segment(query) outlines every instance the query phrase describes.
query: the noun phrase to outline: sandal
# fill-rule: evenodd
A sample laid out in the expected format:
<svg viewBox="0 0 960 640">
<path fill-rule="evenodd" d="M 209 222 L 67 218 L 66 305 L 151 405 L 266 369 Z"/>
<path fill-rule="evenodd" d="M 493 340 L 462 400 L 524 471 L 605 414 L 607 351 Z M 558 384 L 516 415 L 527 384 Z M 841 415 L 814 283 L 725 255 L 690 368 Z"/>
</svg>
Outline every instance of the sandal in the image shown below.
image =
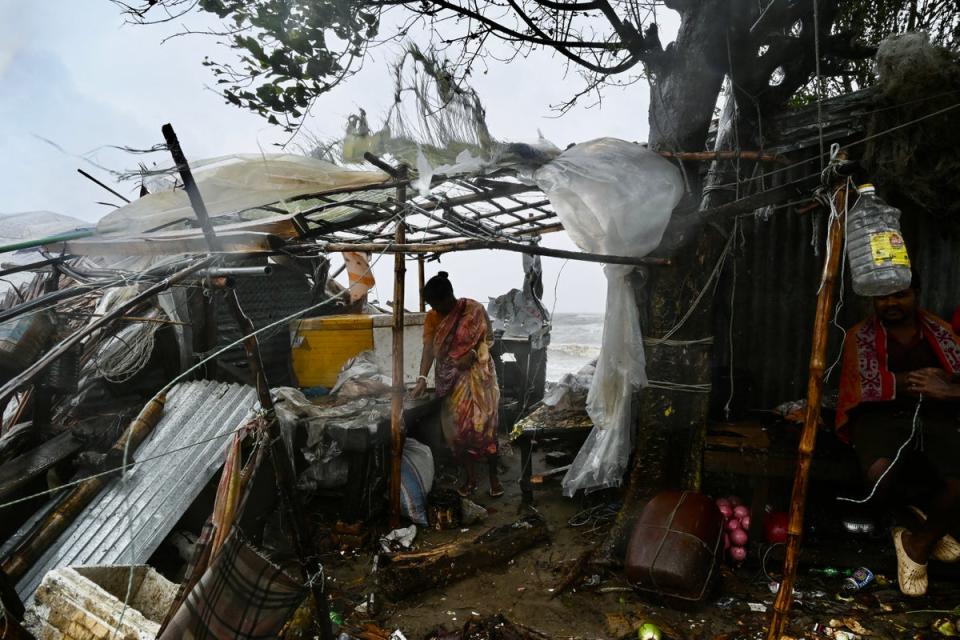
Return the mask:
<svg viewBox="0 0 960 640">
<path fill-rule="evenodd" d="M 895 527 L 892 531 L 894 545 L 897 558 L 899 588 L 904 595 L 911 596 L 921 596 L 926 594 L 928 585 L 927 565 L 917 563 L 910 558 L 903 547 L 902 536 L 906 529 L 902 527 Z"/>
<path fill-rule="evenodd" d="M 463 498 L 467 498 L 471 496 L 475 493 L 477 489 L 477 485 L 474 483 L 467 483 L 457 489 L 457 494 Z"/>
<path fill-rule="evenodd" d="M 491 487 L 488 492 L 488 495 L 492 498 L 497 498 L 503 496 L 505 493 L 505 489 L 501 486 L 497 491 Z"/>
<path fill-rule="evenodd" d="M 939 562 L 950 563 L 960 561 L 960 544 L 954 536 L 946 533 L 935 545 L 931 553 L 931 557 Z M 920 520 L 926 521 L 927 515 L 917 507 L 912 505 L 908 507 Z"/>
</svg>

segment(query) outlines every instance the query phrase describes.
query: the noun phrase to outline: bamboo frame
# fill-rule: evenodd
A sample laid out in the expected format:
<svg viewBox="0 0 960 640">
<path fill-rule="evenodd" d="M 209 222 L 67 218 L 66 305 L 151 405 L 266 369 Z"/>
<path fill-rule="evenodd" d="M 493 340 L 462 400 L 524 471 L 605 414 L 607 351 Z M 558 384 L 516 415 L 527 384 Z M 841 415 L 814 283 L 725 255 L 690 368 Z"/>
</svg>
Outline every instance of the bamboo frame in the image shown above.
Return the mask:
<svg viewBox="0 0 960 640">
<path fill-rule="evenodd" d="M 784 574 L 774 604 L 774 610 L 766 640 L 780 640 L 786 625 L 793 598 L 793 587 L 796 575 L 810 471 L 820 415 L 829 326 L 833 303 L 835 284 L 843 256 L 844 218 L 842 214 L 835 219 L 829 231 L 829 250 L 822 283 L 818 296 L 813 331 L 813 342 L 810 359 L 805 418 L 798 453 L 798 460 L 792 490 Z M 842 189 L 837 192 L 835 200 L 837 211 L 844 211 L 845 193 Z"/>
<path fill-rule="evenodd" d="M 395 241 L 389 244 L 381 242 L 364 243 L 348 242 L 329 242 L 318 245 L 326 252 L 335 252 L 358 251 L 375 253 L 412 254 L 436 254 L 460 251 L 468 251 L 486 249 L 493 249 L 589 262 L 643 266 L 667 266 L 671 264 L 670 259 L 651 257 L 638 258 L 623 256 L 617 256 L 547 248 L 536 245 L 495 240 L 479 240 L 470 239 L 436 243 L 402 243 Z"/>
</svg>

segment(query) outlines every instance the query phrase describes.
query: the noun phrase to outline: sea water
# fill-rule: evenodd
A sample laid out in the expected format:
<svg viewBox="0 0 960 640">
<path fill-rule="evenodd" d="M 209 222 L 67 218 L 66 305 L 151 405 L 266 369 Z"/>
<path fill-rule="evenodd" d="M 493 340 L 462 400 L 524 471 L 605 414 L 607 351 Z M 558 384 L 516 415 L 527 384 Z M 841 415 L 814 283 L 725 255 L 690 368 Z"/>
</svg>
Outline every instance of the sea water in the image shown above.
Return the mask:
<svg viewBox="0 0 960 640">
<path fill-rule="evenodd" d="M 597 358 L 600 352 L 603 324 L 603 315 L 587 313 L 556 313 L 553 317 L 550 348 L 548 348 L 547 371 L 546 380 L 556 382 L 566 373 L 574 373 L 585 364 Z"/>
</svg>

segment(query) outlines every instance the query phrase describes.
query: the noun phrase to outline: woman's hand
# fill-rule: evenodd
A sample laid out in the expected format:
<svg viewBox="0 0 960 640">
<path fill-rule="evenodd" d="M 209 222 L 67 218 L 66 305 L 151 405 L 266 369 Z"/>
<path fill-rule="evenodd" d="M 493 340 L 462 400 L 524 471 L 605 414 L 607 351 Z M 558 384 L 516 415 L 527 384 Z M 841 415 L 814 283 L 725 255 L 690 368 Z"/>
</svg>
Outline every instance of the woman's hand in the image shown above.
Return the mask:
<svg viewBox="0 0 960 640">
<path fill-rule="evenodd" d="M 418 380 L 411 392 L 411 396 L 414 398 L 419 398 L 423 397 L 426 393 L 427 389 L 427 380 L 421 376 Z"/>
</svg>

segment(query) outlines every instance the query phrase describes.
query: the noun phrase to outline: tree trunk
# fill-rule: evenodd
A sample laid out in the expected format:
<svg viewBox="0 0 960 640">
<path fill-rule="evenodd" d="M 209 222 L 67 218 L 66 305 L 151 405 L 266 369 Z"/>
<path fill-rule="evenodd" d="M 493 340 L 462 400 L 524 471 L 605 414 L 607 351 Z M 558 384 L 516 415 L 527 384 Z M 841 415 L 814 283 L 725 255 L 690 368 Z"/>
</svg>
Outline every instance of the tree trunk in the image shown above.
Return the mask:
<svg viewBox="0 0 960 640">
<path fill-rule="evenodd" d="M 702 178 L 698 166 L 682 166 L 688 192 L 675 211 L 692 213 L 674 214 L 657 254 L 671 257 L 671 266 L 646 269 L 643 273 L 645 293 L 638 297 L 645 336 L 648 377 L 652 380 L 709 386 L 712 379 L 712 342 L 703 340 L 712 336 L 712 287 L 706 287 L 726 243 L 726 234 L 701 220 L 697 211 L 701 204 Z M 682 21 L 675 47 L 666 52 L 664 60 L 653 65 L 654 77 L 651 87 L 649 143 L 652 149 L 677 151 L 696 151 L 704 149 L 717 98 L 728 68 L 728 32 L 732 24 L 747 23 L 745 3 L 720 0 L 708 0 L 681 11 Z M 675 390 L 646 388 L 640 395 L 637 439 L 622 508 L 597 560 L 604 564 L 619 564 L 630 527 L 648 498 L 665 488 L 684 485 L 685 470 L 691 469 L 696 477 L 697 445 L 706 423 L 710 394 Z M 672 333 L 669 341 L 655 342 Z M 692 306 L 692 313 L 677 328 Z"/>
</svg>

